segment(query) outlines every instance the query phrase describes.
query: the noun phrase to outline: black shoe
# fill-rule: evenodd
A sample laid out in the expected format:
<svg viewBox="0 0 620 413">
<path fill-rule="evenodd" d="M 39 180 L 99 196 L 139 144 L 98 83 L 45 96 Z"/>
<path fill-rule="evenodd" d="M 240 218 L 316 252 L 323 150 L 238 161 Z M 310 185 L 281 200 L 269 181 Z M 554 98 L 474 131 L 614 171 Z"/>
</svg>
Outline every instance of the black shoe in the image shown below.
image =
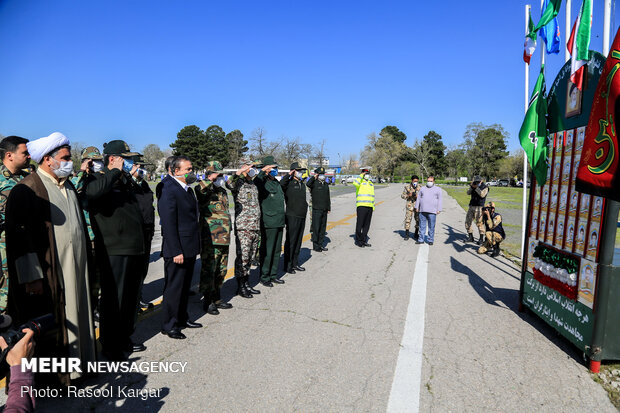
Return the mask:
<svg viewBox="0 0 620 413">
<path fill-rule="evenodd" d="M 361 248 L 365 247 L 364 246 L 364 244 L 360 242 L 356 241 L 355 244 L 357 246 Z"/>
<path fill-rule="evenodd" d="M 482 245 L 484 242 L 484 237 L 485 239 L 484 235 L 480 235 L 480 237 L 478 241 L 477 240 L 477 245 Z"/>
<path fill-rule="evenodd" d="M 190 328 L 201 328 L 204 326 L 201 324 L 196 322 L 192 322 L 188 320 L 189 321 L 186 321 L 183 327 Z"/>
<path fill-rule="evenodd" d="M 288 268 L 286 272 L 291 274 L 295 274 L 296 272 L 294 268 Z"/>
<path fill-rule="evenodd" d="M 137 352 L 141 352 L 146 350 L 148 348 L 142 343 L 132 343 L 127 350 L 127 351 L 132 353 Z"/>
<path fill-rule="evenodd" d="M 242 297 L 245 298 L 253 298 L 253 296 L 251 292 L 246 288 L 247 278 L 245 277 L 239 277 L 238 281 L 237 279 L 238 285 L 237 294 Z"/>
<path fill-rule="evenodd" d="M 422 244 L 425 242 L 421 241 L 416 241 L 415 244 Z"/>
<path fill-rule="evenodd" d="M 328 251 L 328 248 L 326 247 L 321 247 L 321 251 L 324 252 L 324 251 Z"/>
<path fill-rule="evenodd" d="M 366 242 L 365 242 L 362 244 L 366 247 L 371 247 L 372 245 Z"/>
<path fill-rule="evenodd" d="M 298 271 L 303 271 L 301 272 L 305 271 L 305 268 L 301 266 L 297 265 L 299 266 L 294 267 L 294 269 Z"/>
<path fill-rule="evenodd" d="M 417 240 L 419 237 L 419 230 L 416 230 L 414 233 L 413 238 Z"/>
<path fill-rule="evenodd" d="M 260 291 L 255 289 L 251 287 L 247 281 L 245 281 L 245 286 L 246 288 L 250 293 L 255 295 L 260 294 Z"/>
<path fill-rule="evenodd" d="M 433 244 L 433 242 L 428 242 L 428 245 L 432 246 Z"/>
<path fill-rule="evenodd" d="M 409 239 L 410 235 L 409 230 L 405 230 L 405 234 L 404 239 L 407 240 Z"/>
<path fill-rule="evenodd" d="M 185 339 L 186 337 L 179 329 L 175 328 L 173 329 L 168 331 L 164 330 L 161 330 L 161 333 L 168 336 L 169 337 L 175 339 Z"/>
<path fill-rule="evenodd" d="M 278 279 L 276 278 L 271 280 L 272 283 L 280 284 L 284 284 L 285 282 L 284 280 Z"/>
<path fill-rule="evenodd" d="M 263 281 L 261 280 L 260 282 L 263 286 L 268 287 L 272 287 L 274 286 L 272 282 L 270 281 Z"/>
<path fill-rule="evenodd" d="M 218 309 L 229 309 L 233 308 L 233 305 L 229 303 L 219 301 L 221 302 L 216 302 L 215 305 Z"/>
<path fill-rule="evenodd" d="M 500 250 L 499 245 L 495 245 L 493 248 L 493 254 L 492 252 L 491 257 L 496 257 L 500 255 Z"/>
<path fill-rule="evenodd" d="M 211 302 L 207 307 L 205 311 L 209 314 L 212 315 L 219 315 L 219 312 L 215 303 Z"/>
<path fill-rule="evenodd" d="M 468 242 L 475 242 L 473 235 L 473 233 L 469 233 L 468 236 Z"/>
<path fill-rule="evenodd" d="M 324 250 L 320 247 L 313 247 L 313 251 L 317 252 L 321 252 Z"/>
</svg>

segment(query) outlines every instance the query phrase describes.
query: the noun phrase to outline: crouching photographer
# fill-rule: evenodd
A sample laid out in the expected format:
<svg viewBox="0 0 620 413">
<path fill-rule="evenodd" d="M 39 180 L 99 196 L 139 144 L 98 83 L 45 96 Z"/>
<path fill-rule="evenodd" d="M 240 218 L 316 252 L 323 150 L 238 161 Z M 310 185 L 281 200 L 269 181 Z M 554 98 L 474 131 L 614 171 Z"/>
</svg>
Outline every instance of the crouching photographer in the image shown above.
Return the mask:
<svg viewBox="0 0 620 413">
<path fill-rule="evenodd" d="M 500 244 L 505 238 L 505 233 L 502 224 L 502 219 L 501 215 L 495 212 L 495 205 L 493 202 L 489 202 L 482 210 L 484 224 L 485 226 L 485 240 L 483 245 L 476 251 L 480 254 L 483 254 L 492 249 L 491 257 L 496 257 L 500 255 Z"/>
<path fill-rule="evenodd" d="M 31 390 L 34 384 L 34 373 L 28 370 L 22 371 L 21 365 L 23 359 L 31 360 L 34 350 L 35 343 L 33 338 L 40 325 L 33 323 L 35 330 L 28 328 L 22 328 L 19 330 L 5 330 L 0 336 L 0 348 L 2 352 L 1 368 L 3 375 L 6 374 L 6 364 L 8 364 L 10 371 L 8 382 L 8 397 L 3 413 L 30 412 L 34 411 L 35 402 Z M 6 315 L 0 316 L 0 329 L 6 329 L 11 323 L 10 317 Z"/>
</svg>

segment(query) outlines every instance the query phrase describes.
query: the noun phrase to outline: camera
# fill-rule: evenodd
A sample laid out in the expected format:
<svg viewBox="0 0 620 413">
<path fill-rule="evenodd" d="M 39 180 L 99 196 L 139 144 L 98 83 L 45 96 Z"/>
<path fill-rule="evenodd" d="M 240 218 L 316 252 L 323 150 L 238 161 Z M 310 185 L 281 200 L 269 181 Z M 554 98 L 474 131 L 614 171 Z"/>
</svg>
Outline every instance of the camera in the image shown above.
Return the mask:
<svg viewBox="0 0 620 413">
<path fill-rule="evenodd" d="M 1 332 L 0 335 L 4 339 L 8 346 L 2 353 L 0 357 L 0 362 L 4 360 L 7 354 L 25 335 L 22 329 L 30 329 L 34 332 L 33 339 L 37 339 L 56 327 L 55 319 L 53 314 L 50 313 L 33 319 L 20 326 L 18 329 L 13 329 L 9 328 Z"/>
</svg>

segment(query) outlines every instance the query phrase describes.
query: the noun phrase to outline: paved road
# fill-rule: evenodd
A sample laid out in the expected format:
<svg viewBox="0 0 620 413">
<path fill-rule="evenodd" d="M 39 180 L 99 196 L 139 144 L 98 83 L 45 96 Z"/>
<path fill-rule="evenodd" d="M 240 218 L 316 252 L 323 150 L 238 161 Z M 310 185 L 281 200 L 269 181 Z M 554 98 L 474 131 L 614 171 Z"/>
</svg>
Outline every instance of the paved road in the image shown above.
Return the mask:
<svg viewBox="0 0 620 413">
<path fill-rule="evenodd" d="M 533 316 L 516 312 L 519 272 L 508 260 L 477 256 L 472 245 L 463 244 L 463 212 L 451 197 L 444 202 L 445 212 L 439 216 L 435 246 L 419 246 L 401 238 L 404 204 L 400 198 L 401 184 L 377 190 L 377 205 L 370 232 L 372 248 L 355 248 L 351 237 L 355 223 L 354 194 L 348 193 L 334 198 L 328 226 L 329 252 L 313 253 L 309 242 L 304 242 L 302 254 L 307 272 L 284 276 L 286 284 L 269 289 L 258 285 L 262 293 L 251 300 L 233 296 L 235 280 L 227 281 L 224 294 L 235 307 L 215 317 L 202 313 L 198 295 L 191 298 L 190 313 L 206 326 L 202 329 L 186 330 L 187 340 L 175 341 L 159 334 L 160 315 L 157 310 L 140 321 L 135 338 L 146 341 L 147 352 L 134 354 L 137 361 L 171 361 L 188 362 L 186 373 L 105 374 L 85 383 L 92 389 L 126 385 L 135 389 L 155 389 L 159 394 L 146 400 L 116 394 L 112 397 L 43 399 L 37 404 L 41 411 L 153 411 L 172 412 L 187 411 L 334 412 L 387 411 L 409 411 L 477 411 L 519 412 L 526 411 L 615 411 L 602 388 L 592 381 L 574 349 Z M 145 294 L 155 301 L 161 293 L 162 261 L 154 254 Z M 255 284 L 258 271 L 254 269 L 252 279 Z"/>
</svg>

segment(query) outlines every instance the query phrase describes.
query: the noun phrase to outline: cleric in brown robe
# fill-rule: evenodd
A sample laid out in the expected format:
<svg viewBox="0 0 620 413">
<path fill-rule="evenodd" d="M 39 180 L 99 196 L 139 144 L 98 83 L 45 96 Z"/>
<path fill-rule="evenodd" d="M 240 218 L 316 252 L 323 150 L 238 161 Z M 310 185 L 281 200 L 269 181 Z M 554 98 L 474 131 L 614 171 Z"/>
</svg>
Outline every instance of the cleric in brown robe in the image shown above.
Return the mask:
<svg viewBox="0 0 620 413">
<path fill-rule="evenodd" d="M 55 317 L 58 328 L 53 335 L 37 342 L 35 357 L 78 357 L 85 368 L 87 362 L 96 360 L 95 340 L 89 296 L 87 256 L 88 238 L 87 229 L 75 188 L 67 178 L 73 172 L 69 142 L 65 136 L 57 132 L 27 144 L 32 159 L 39 163 L 38 170 L 22 180 L 13 190 L 8 199 L 6 212 L 7 232 L 7 249 L 9 268 L 10 286 L 8 308 L 18 325 L 33 318 L 52 313 Z M 65 384 L 81 375 L 72 372 L 70 376 L 62 375 L 60 380 Z"/>
</svg>

